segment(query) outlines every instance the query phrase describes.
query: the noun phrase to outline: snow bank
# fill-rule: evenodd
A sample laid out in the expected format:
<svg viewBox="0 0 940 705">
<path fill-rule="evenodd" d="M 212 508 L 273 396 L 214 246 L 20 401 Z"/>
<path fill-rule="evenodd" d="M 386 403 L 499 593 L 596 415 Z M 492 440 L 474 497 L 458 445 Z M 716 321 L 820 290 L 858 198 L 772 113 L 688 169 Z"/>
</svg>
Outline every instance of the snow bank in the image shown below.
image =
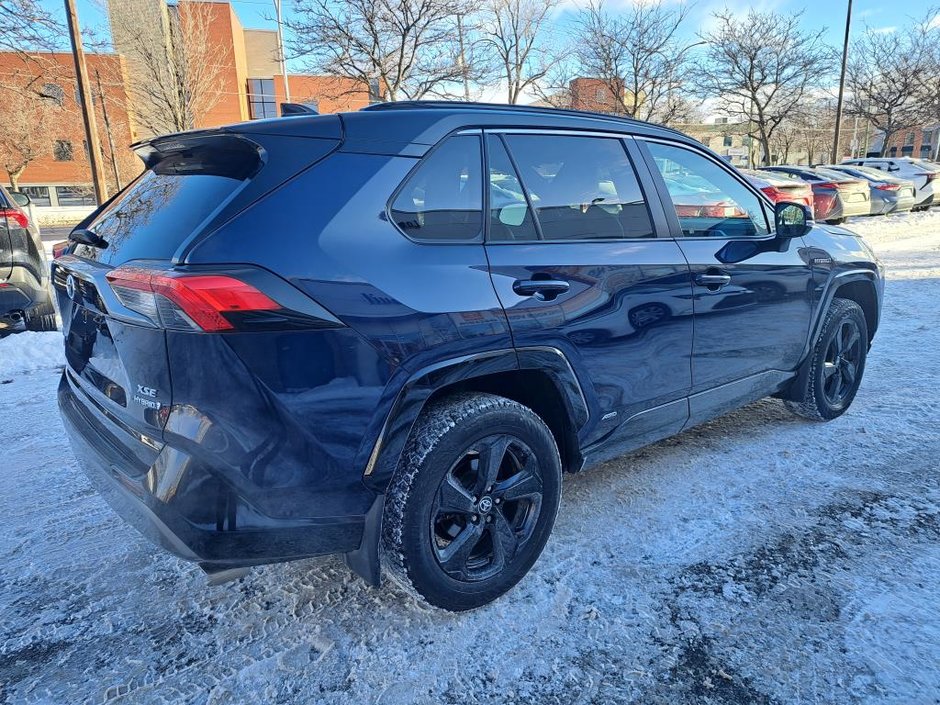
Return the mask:
<svg viewBox="0 0 940 705">
<path fill-rule="evenodd" d="M 0 380 L 7 379 L 13 375 L 44 369 L 52 369 L 64 364 L 64 351 L 62 333 L 58 331 L 46 332 L 36 332 L 27 331 L 9 335 L 0 340 Z"/>
</svg>

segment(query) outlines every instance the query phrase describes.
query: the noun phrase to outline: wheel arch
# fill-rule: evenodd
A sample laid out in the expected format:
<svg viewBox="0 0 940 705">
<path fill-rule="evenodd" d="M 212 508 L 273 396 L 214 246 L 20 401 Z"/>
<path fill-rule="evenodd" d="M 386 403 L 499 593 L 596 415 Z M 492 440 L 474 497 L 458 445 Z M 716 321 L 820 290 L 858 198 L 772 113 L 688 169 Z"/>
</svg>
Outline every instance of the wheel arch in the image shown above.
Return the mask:
<svg viewBox="0 0 940 705">
<path fill-rule="evenodd" d="M 878 297 L 874 282 L 870 277 L 856 276 L 845 281 L 838 281 L 831 298 L 842 298 L 851 300 L 858 304 L 864 313 L 868 334 L 869 345 L 871 344 L 879 323 L 879 312 Z"/>
<path fill-rule="evenodd" d="M 365 485 L 377 493 L 366 520 L 360 548 L 345 555 L 347 565 L 371 585 L 379 585 L 381 574 L 379 548 L 385 493 L 415 422 L 430 401 L 452 393 L 474 391 L 496 394 L 512 399 L 530 408 L 546 423 L 556 440 L 565 470 L 579 470 L 582 463 L 578 433 L 589 420 L 590 412 L 578 378 L 565 355 L 558 349 L 548 346 L 493 351 L 437 362 L 410 376 L 398 393 L 386 417 L 366 463 L 363 479 Z"/>
</svg>

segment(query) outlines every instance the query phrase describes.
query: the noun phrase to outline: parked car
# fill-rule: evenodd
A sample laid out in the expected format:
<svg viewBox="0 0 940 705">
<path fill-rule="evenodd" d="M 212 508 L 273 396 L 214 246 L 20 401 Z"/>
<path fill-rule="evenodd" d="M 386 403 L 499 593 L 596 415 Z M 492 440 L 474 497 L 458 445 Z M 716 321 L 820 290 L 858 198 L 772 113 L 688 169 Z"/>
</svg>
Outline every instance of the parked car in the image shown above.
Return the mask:
<svg viewBox="0 0 940 705">
<path fill-rule="evenodd" d="M 814 210 L 816 219 L 832 224 L 842 224 L 848 217 L 866 215 L 870 215 L 870 199 L 868 182 L 862 179 L 854 178 L 842 173 L 811 167 L 781 165 L 775 166 L 761 167 L 761 172 L 772 172 L 794 176 L 810 184 L 814 194 Z"/>
<path fill-rule="evenodd" d="M 826 169 L 846 174 L 850 176 L 868 181 L 870 189 L 870 215 L 883 215 L 900 212 L 908 212 L 916 205 L 915 188 L 914 182 L 904 179 L 896 178 L 883 171 L 868 167 L 853 165 L 826 165 Z"/>
<path fill-rule="evenodd" d="M 881 311 L 884 272 L 869 248 L 854 234 L 813 224 L 806 205 L 771 202 L 722 158 L 678 131 L 620 117 L 531 107 L 422 102 L 378 105 L 354 113 L 272 119 L 154 138 L 134 146 L 146 165 L 143 174 L 74 230 L 67 251 L 52 264 L 64 324 L 66 366 L 57 392 L 61 415 L 80 463 L 114 507 L 144 534 L 223 581 L 249 566 L 337 552 L 373 586 L 384 572 L 431 605 L 451 610 L 473 609 L 504 594 L 529 571 L 543 549 L 559 509 L 561 478 L 769 395 L 781 396 L 795 413 L 822 421 L 846 412 L 860 384 Z M 685 210 L 690 190 L 704 207 Z"/>
<path fill-rule="evenodd" d="M 28 330 L 56 330 L 56 316 L 49 284 L 49 271 L 42 244 L 39 229 L 31 220 L 25 209 L 31 201 L 25 194 L 8 191 L 0 185 L 0 336 L 24 328 Z"/>
<path fill-rule="evenodd" d="M 776 174 L 746 169 L 739 169 L 749 182 L 758 188 L 775 203 L 784 201 L 789 202 L 801 203 L 811 208 L 814 206 L 814 196 L 812 188 L 808 183 L 797 177 L 782 173 Z"/>
<path fill-rule="evenodd" d="M 896 158 L 888 158 L 884 157 L 874 158 L 861 158 L 844 160 L 843 164 L 869 167 L 885 172 L 894 177 L 912 181 L 915 186 L 915 204 L 912 210 L 917 211 L 927 210 L 930 206 L 940 201 L 936 191 L 938 185 L 937 178 L 940 173 L 940 166 L 930 161 L 906 157 Z"/>
</svg>

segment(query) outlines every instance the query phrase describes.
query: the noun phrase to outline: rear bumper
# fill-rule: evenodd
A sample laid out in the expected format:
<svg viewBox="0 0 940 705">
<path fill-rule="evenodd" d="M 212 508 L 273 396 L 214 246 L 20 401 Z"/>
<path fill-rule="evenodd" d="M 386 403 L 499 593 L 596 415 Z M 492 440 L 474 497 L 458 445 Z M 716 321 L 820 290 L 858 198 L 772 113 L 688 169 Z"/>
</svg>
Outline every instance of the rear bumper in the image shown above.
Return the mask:
<svg viewBox="0 0 940 705">
<path fill-rule="evenodd" d="M 31 272 L 21 267 L 14 267 L 9 277 L 0 286 L 0 318 L 7 317 L 12 313 L 26 311 L 50 300 L 50 295 L 43 282 L 35 278 Z"/>
<path fill-rule="evenodd" d="M 361 544 L 365 515 L 339 516 L 300 520 L 271 518 L 248 504 L 232 488 L 209 473 L 179 462 L 180 452 L 167 446 L 160 449 L 139 441 L 130 433 L 124 432 L 75 385 L 65 371 L 57 391 L 60 413 L 79 464 L 103 497 L 118 514 L 147 538 L 183 559 L 197 562 L 208 570 L 255 565 L 356 550 Z"/>
</svg>

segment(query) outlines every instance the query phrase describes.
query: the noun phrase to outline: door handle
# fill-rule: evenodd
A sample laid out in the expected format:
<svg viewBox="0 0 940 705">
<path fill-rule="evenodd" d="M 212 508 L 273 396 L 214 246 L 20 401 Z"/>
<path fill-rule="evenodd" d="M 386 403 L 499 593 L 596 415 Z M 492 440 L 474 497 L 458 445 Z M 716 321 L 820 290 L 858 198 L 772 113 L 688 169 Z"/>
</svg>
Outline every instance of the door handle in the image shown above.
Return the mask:
<svg viewBox="0 0 940 705">
<path fill-rule="evenodd" d="M 731 276 L 728 274 L 715 272 L 711 272 L 697 274 L 694 279 L 695 283 L 701 286 L 707 287 L 711 290 L 716 291 L 722 287 L 728 285 L 731 281 Z"/>
<path fill-rule="evenodd" d="M 543 300 L 551 300 L 555 298 L 559 295 L 568 291 L 570 286 L 568 282 L 562 280 L 550 279 L 527 279 L 525 280 L 515 280 L 512 286 L 514 292 L 521 296 L 535 296 Z"/>
</svg>

